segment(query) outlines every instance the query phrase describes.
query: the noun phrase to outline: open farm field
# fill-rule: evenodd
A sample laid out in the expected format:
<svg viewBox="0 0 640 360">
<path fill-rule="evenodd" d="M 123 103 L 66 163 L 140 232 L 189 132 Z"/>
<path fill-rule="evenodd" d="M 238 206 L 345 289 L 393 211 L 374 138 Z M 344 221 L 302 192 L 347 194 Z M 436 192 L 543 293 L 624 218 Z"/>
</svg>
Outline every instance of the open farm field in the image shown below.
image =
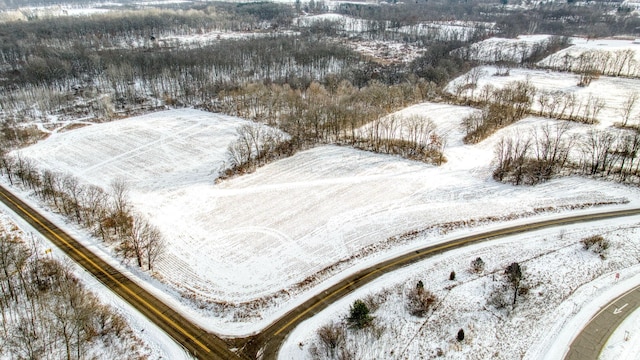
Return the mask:
<svg viewBox="0 0 640 360">
<path fill-rule="evenodd" d="M 124 178 L 133 188 L 141 191 L 180 187 L 199 182 L 212 183 L 218 174 L 218 170 L 224 168 L 227 145 L 236 138 L 236 128 L 249 122 L 238 118 L 187 109 L 161 112 L 109 123 L 93 125 L 67 132 L 54 134 L 45 142 L 39 143 L 20 152 L 23 156 L 33 159 L 57 172 L 74 174 L 86 182 L 108 188 L 113 179 Z"/>
</svg>

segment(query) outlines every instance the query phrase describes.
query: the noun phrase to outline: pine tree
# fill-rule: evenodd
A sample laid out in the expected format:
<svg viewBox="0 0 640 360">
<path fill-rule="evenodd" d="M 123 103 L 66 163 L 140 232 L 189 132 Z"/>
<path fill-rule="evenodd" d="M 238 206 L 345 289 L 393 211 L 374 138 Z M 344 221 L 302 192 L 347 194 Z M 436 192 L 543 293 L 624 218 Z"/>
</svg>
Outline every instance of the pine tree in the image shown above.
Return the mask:
<svg viewBox="0 0 640 360">
<path fill-rule="evenodd" d="M 370 315 L 370 311 L 367 305 L 361 300 L 356 300 L 350 308 L 350 314 L 347 320 L 350 326 L 360 329 L 364 328 L 370 325 L 373 320 L 372 316 Z"/>
</svg>

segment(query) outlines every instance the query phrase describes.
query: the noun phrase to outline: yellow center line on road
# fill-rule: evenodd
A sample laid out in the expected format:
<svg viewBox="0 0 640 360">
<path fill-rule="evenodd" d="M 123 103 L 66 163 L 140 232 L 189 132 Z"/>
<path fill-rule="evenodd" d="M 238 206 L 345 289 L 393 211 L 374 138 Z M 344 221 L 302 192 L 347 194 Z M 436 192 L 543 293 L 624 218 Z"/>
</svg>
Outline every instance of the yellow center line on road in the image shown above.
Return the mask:
<svg viewBox="0 0 640 360">
<path fill-rule="evenodd" d="M 14 205 L 35 222 L 48 231 L 52 235 L 72 249 L 81 257 L 109 278 L 109 279 L 122 288 L 130 295 L 134 297 L 140 304 L 149 309 L 169 324 L 191 340 L 196 344 L 207 352 L 212 352 L 209 348 L 180 326 L 156 308 L 143 299 L 137 294 L 119 281 L 108 272 L 99 266 L 82 252 L 56 233 L 50 228 L 44 224 L 12 199 L 5 194 L 1 193 L 3 197 Z"/>
</svg>

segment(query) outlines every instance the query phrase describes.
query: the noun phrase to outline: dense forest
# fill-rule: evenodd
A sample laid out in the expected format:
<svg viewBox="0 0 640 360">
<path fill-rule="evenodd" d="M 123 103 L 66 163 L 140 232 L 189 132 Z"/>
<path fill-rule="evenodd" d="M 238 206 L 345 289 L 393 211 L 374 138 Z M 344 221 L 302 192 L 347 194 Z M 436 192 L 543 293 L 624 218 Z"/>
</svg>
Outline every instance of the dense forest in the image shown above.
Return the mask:
<svg viewBox="0 0 640 360">
<path fill-rule="evenodd" d="M 248 3 L 203 2 L 173 4 L 155 7 L 130 4 L 117 10 L 81 16 L 46 16 L 28 13 L 20 20 L 0 21 L 0 103 L 2 148 L 8 149 L 33 142 L 43 135 L 28 122 L 39 121 L 84 119 L 99 122 L 169 107 L 195 107 L 245 117 L 277 127 L 293 136 L 277 147 L 276 158 L 314 143 L 338 142 L 369 150 L 397 154 L 434 163 L 445 162 L 439 151 L 438 136 L 416 143 L 406 139 L 392 145 L 379 133 L 357 134 L 354 129 L 412 103 L 448 97 L 442 89 L 452 79 L 478 64 L 463 52 L 472 43 L 493 35 L 504 36 L 540 32 L 560 35 L 577 34 L 596 36 L 619 34 L 635 35 L 638 20 L 613 3 L 594 2 L 587 6 L 576 6 L 570 3 L 542 4 L 525 10 L 492 1 L 478 2 L 435 1 L 390 5 L 342 3 L 334 11 L 354 21 L 348 25 L 339 20 L 301 21 L 303 15 L 328 12 L 325 2 L 297 2 L 288 4 L 264 2 Z M 356 51 L 359 43 L 389 41 L 421 49 L 416 57 L 408 61 L 388 61 Z M 426 25 L 433 22 L 451 24 L 463 23 L 471 30 L 463 35 L 424 30 Z M 538 48 L 532 56 L 522 61 L 529 64 L 568 44 L 566 38 Z M 16 0 L 3 3 L 8 9 L 23 6 L 23 2 Z M 491 122 L 482 120 L 485 124 L 473 131 L 485 131 Z M 244 171 L 248 164 L 238 164 L 238 171 Z M 520 110 L 514 120 L 525 114 Z"/>
</svg>

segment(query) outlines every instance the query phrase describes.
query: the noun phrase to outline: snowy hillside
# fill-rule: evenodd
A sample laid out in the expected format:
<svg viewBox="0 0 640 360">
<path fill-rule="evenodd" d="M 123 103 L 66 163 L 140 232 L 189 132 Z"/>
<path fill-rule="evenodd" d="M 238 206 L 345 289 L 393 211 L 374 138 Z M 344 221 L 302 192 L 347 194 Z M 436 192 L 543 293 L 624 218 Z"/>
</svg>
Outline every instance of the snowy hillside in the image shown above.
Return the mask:
<svg viewBox="0 0 640 360">
<path fill-rule="evenodd" d="M 571 38 L 573 45 L 555 53 L 542 60 L 538 64 L 539 66 L 564 71 L 582 71 L 590 69 L 595 69 L 606 75 L 617 76 L 627 76 L 636 77 L 640 76 L 640 44 L 635 40 L 597 39 Z"/>
<path fill-rule="evenodd" d="M 460 54 L 470 59 L 483 62 L 493 62 L 506 61 L 518 63 L 522 63 L 526 58 L 530 56 L 537 47 L 543 47 L 549 40 L 552 37 L 548 35 L 521 35 L 514 39 L 502 38 L 493 37 L 473 44 L 467 48 L 460 51 Z"/>
<path fill-rule="evenodd" d="M 556 98 L 560 97 L 565 98 L 575 94 L 575 104 L 576 110 L 581 104 L 581 109 L 585 109 L 586 104 L 590 103 L 594 106 L 596 101 L 602 104 L 596 117 L 600 122 L 602 127 L 609 126 L 620 121 L 621 115 L 620 110 L 624 102 L 634 90 L 640 89 L 640 80 L 615 77 L 601 77 L 592 81 L 591 85 L 586 87 L 577 86 L 581 77 L 576 74 L 543 70 L 536 70 L 517 68 L 509 69 L 509 76 L 496 76 L 498 69 L 492 66 L 482 66 L 473 70 L 468 74 L 455 78 L 446 88 L 450 93 L 465 97 L 477 98 L 481 96 L 485 87 L 502 88 L 509 83 L 516 81 L 527 81 L 537 89 L 537 94 L 532 106 L 533 111 L 540 111 L 540 93 L 546 93 Z M 474 72 L 478 74 L 476 86 L 470 86 L 470 80 L 474 77 L 469 75 Z M 640 115 L 640 109 L 634 109 L 630 118 L 635 119 Z"/>
</svg>

